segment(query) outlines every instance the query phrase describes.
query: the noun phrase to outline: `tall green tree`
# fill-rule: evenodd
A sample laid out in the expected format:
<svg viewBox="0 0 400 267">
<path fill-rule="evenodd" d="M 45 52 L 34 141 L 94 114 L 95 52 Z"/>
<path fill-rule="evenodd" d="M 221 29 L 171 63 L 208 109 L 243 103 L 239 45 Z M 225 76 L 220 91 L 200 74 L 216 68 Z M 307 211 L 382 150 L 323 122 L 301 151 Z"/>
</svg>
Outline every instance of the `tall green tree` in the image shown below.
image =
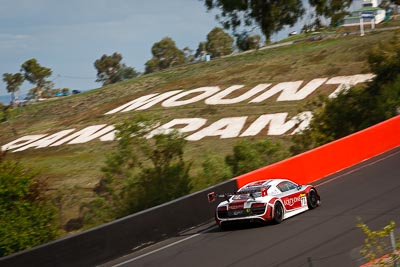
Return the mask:
<svg viewBox="0 0 400 267">
<path fill-rule="evenodd" d="M 97 77 L 96 82 L 100 82 L 103 83 L 103 86 L 130 79 L 137 77 L 140 74 L 134 70 L 136 69 L 127 66 L 121 62 L 123 58 L 121 54 L 115 52 L 110 56 L 105 54 L 99 59 L 95 60 L 94 66 L 97 71 Z"/>
<path fill-rule="evenodd" d="M 291 149 L 293 153 L 298 153 L 343 137 L 366 128 L 397 115 L 400 113 L 400 46 L 398 41 L 398 37 L 395 37 L 388 41 L 381 42 L 372 47 L 368 57 L 371 70 L 376 74 L 375 78 L 366 85 L 358 85 L 346 91 L 342 91 L 336 98 L 321 98 L 314 103 L 313 118 L 308 128 L 302 134 L 293 136 L 294 144 Z"/>
<path fill-rule="evenodd" d="M 288 157 L 289 153 L 284 149 L 280 143 L 273 143 L 268 140 L 264 140 L 256 142 L 252 142 L 247 140 L 240 140 L 234 145 L 233 150 L 233 154 L 226 157 L 225 161 L 230 167 L 234 176 L 237 176 L 267 165 L 278 161 Z"/>
<path fill-rule="evenodd" d="M 43 90 L 48 89 L 52 87 L 52 83 L 51 82 L 46 80 L 48 78 L 52 75 L 52 70 L 49 68 L 41 66 L 35 58 L 32 58 L 23 63 L 21 67 L 21 71 L 23 72 L 25 80 L 35 85 L 35 98 L 37 99 L 42 97 L 42 94 Z"/>
<path fill-rule="evenodd" d="M 220 14 L 216 17 L 226 29 L 231 29 L 235 32 L 243 27 L 254 25 L 259 27 L 265 37 L 267 42 L 269 42 L 272 34 L 278 32 L 286 26 L 293 26 L 304 13 L 304 8 L 301 0 L 270 0 L 266 1 L 252 0 L 204 0 L 207 10 L 216 9 L 220 10 Z"/>
<path fill-rule="evenodd" d="M 241 51 L 245 51 L 259 48 L 261 44 L 261 36 L 256 34 L 254 35 L 250 35 L 246 32 L 242 32 L 242 33 L 236 35 L 236 44 L 237 48 Z"/>
<path fill-rule="evenodd" d="M 145 73 L 149 73 L 157 71 L 166 69 L 172 67 L 181 65 L 187 62 L 186 60 L 184 52 L 177 48 L 175 42 L 169 37 L 165 37 L 160 41 L 153 44 L 151 51 L 153 56 L 150 60 L 145 63 Z"/>
<path fill-rule="evenodd" d="M 15 101 L 17 97 L 18 100 L 20 86 L 21 86 L 24 81 L 24 78 L 22 74 L 20 73 L 10 74 L 12 73 L 4 73 L 3 76 L 3 80 L 7 85 L 7 87 L 6 88 L 8 93 L 11 93 L 11 103 L 13 104 Z"/>
<path fill-rule="evenodd" d="M 207 42 L 200 42 L 197 49 L 196 48 L 195 58 L 198 60 L 204 60 L 204 58 L 207 54 Z"/>
<path fill-rule="evenodd" d="M 207 152 L 202 158 L 201 171 L 195 175 L 193 182 L 194 190 L 200 190 L 214 185 L 227 180 L 233 177 L 231 169 L 225 162 L 224 156 L 219 155 L 214 152 Z"/>
<path fill-rule="evenodd" d="M 0 237 L 0 257 L 33 247 L 55 239 L 58 235 L 58 228 L 57 211 L 45 194 L 46 186 L 44 182 L 35 178 L 35 174 L 25 169 L 19 163 L 5 159 L 5 154 L 0 152 Z"/>
<path fill-rule="evenodd" d="M 233 38 L 221 28 L 217 27 L 216 27 L 208 33 L 207 37 L 206 48 L 208 53 L 210 53 L 211 57 L 218 57 L 231 54 L 233 50 Z"/>
<path fill-rule="evenodd" d="M 148 138 L 152 130 L 156 127 L 158 120 L 146 116 L 138 115 L 134 119 L 121 123 L 116 127 L 118 140 L 117 149 L 108 156 L 103 170 L 104 176 L 95 190 L 98 197 L 95 201 L 85 206 L 84 216 L 86 224 L 95 225 L 98 219 L 117 218 L 172 200 L 187 194 L 191 191 L 189 172 L 192 163 L 184 161 L 184 148 L 187 142 L 182 135 L 175 131 L 164 134 L 155 134 L 152 138 Z"/>
<path fill-rule="evenodd" d="M 315 8 L 315 11 L 318 21 L 320 16 L 324 17 L 332 19 L 331 20 L 331 26 L 337 26 L 338 22 L 342 21 L 345 16 L 350 13 L 346 10 L 352 5 L 353 0 L 309 0 L 310 5 Z"/>
</svg>

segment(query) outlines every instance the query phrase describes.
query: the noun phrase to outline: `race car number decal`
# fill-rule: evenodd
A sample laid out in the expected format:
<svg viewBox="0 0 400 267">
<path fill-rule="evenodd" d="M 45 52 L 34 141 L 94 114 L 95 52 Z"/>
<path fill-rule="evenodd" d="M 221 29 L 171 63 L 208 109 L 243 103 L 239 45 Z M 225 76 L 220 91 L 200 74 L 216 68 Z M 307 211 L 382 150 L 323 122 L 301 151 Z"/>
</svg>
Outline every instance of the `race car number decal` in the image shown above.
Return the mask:
<svg viewBox="0 0 400 267">
<path fill-rule="evenodd" d="M 302 207 L 307 206 L 307 199 L 305 194 L 301 194 L 300 196 L 301 200 L 301 205 Z"/>
</svg>

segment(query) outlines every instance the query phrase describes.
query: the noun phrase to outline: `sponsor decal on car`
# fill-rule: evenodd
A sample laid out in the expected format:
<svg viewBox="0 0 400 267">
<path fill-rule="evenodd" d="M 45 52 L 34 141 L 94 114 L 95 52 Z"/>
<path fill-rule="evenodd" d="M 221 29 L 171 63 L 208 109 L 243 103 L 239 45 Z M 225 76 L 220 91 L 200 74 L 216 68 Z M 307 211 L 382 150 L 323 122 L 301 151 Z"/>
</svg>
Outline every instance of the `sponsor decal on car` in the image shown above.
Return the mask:
<svg viewBox="0 0 400 267">
<path fill-rule="evenodd" d="M 297 202 L 301 202 L 301 205 L 302 207 L 307 205 L 307 201 L 306 196 L 305 194 L 301 194 L 298 196 L 294 197 L 285 199 L 284 201 L 284 205 L 286 206 L 290 206 L 291 207 L 297 203 Z"/>
<path fill-rule="evenodd" d="M 234 205 L 229 205 L 229 209 L 232 210 L 234 210 L 243 209 L 244 205 L 242 204 L 232 204 Z"/>
</svg>

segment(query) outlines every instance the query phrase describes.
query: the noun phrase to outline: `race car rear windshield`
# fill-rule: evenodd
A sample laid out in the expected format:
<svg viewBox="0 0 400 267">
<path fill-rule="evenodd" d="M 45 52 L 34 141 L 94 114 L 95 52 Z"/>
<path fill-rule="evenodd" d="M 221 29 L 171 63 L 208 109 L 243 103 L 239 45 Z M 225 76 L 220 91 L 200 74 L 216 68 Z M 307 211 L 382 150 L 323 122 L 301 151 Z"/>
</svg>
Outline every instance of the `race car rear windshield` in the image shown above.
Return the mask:
<svg viewBox="0 0 400 267">
<path fill-rule="evenodd" d="M 252 186 L 241 188 L 238 192 L 233 198 L 234 200 L 241 199 L 245 199 L 250 197 L 250 193 L 251 194 L 256 198 L 257 197 L 261 197 L 261 192 L 264 187 L 267 190 L 272 186 L 268 185 L 266 186 Z"/>
</svg>

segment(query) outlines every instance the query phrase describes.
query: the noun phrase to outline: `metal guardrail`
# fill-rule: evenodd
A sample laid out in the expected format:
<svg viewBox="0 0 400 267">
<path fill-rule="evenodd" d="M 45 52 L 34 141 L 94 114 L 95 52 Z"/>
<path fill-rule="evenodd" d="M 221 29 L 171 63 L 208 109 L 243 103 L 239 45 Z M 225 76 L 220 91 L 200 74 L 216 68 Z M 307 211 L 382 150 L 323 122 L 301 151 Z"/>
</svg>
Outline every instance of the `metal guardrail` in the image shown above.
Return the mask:
<svg viewBox="0 0 400 267">
<path fill-rule="evenodd" d="M 11 266 L 15 267 L 24 266 L 52 267 L 56 266 L 60 267 L 67 266 L 94 266 L 100 264 L 131 252 L 134 248 L 157 242 L 172 236 L 176 236 L 180 232 L 200 224 L 208 222 L 214 217 L 216 203 L 209 205 L 207 197 L 207 192 L 214 191 L 228 192 L 237 190 L 236 180 L 230 180 L 215 186 L 158 206 L 120 219 L 115 221 L 69 237 L 64 238 L 24 251 L 1 258 L 0 259 L 0 266 Z"/>
</svg>

